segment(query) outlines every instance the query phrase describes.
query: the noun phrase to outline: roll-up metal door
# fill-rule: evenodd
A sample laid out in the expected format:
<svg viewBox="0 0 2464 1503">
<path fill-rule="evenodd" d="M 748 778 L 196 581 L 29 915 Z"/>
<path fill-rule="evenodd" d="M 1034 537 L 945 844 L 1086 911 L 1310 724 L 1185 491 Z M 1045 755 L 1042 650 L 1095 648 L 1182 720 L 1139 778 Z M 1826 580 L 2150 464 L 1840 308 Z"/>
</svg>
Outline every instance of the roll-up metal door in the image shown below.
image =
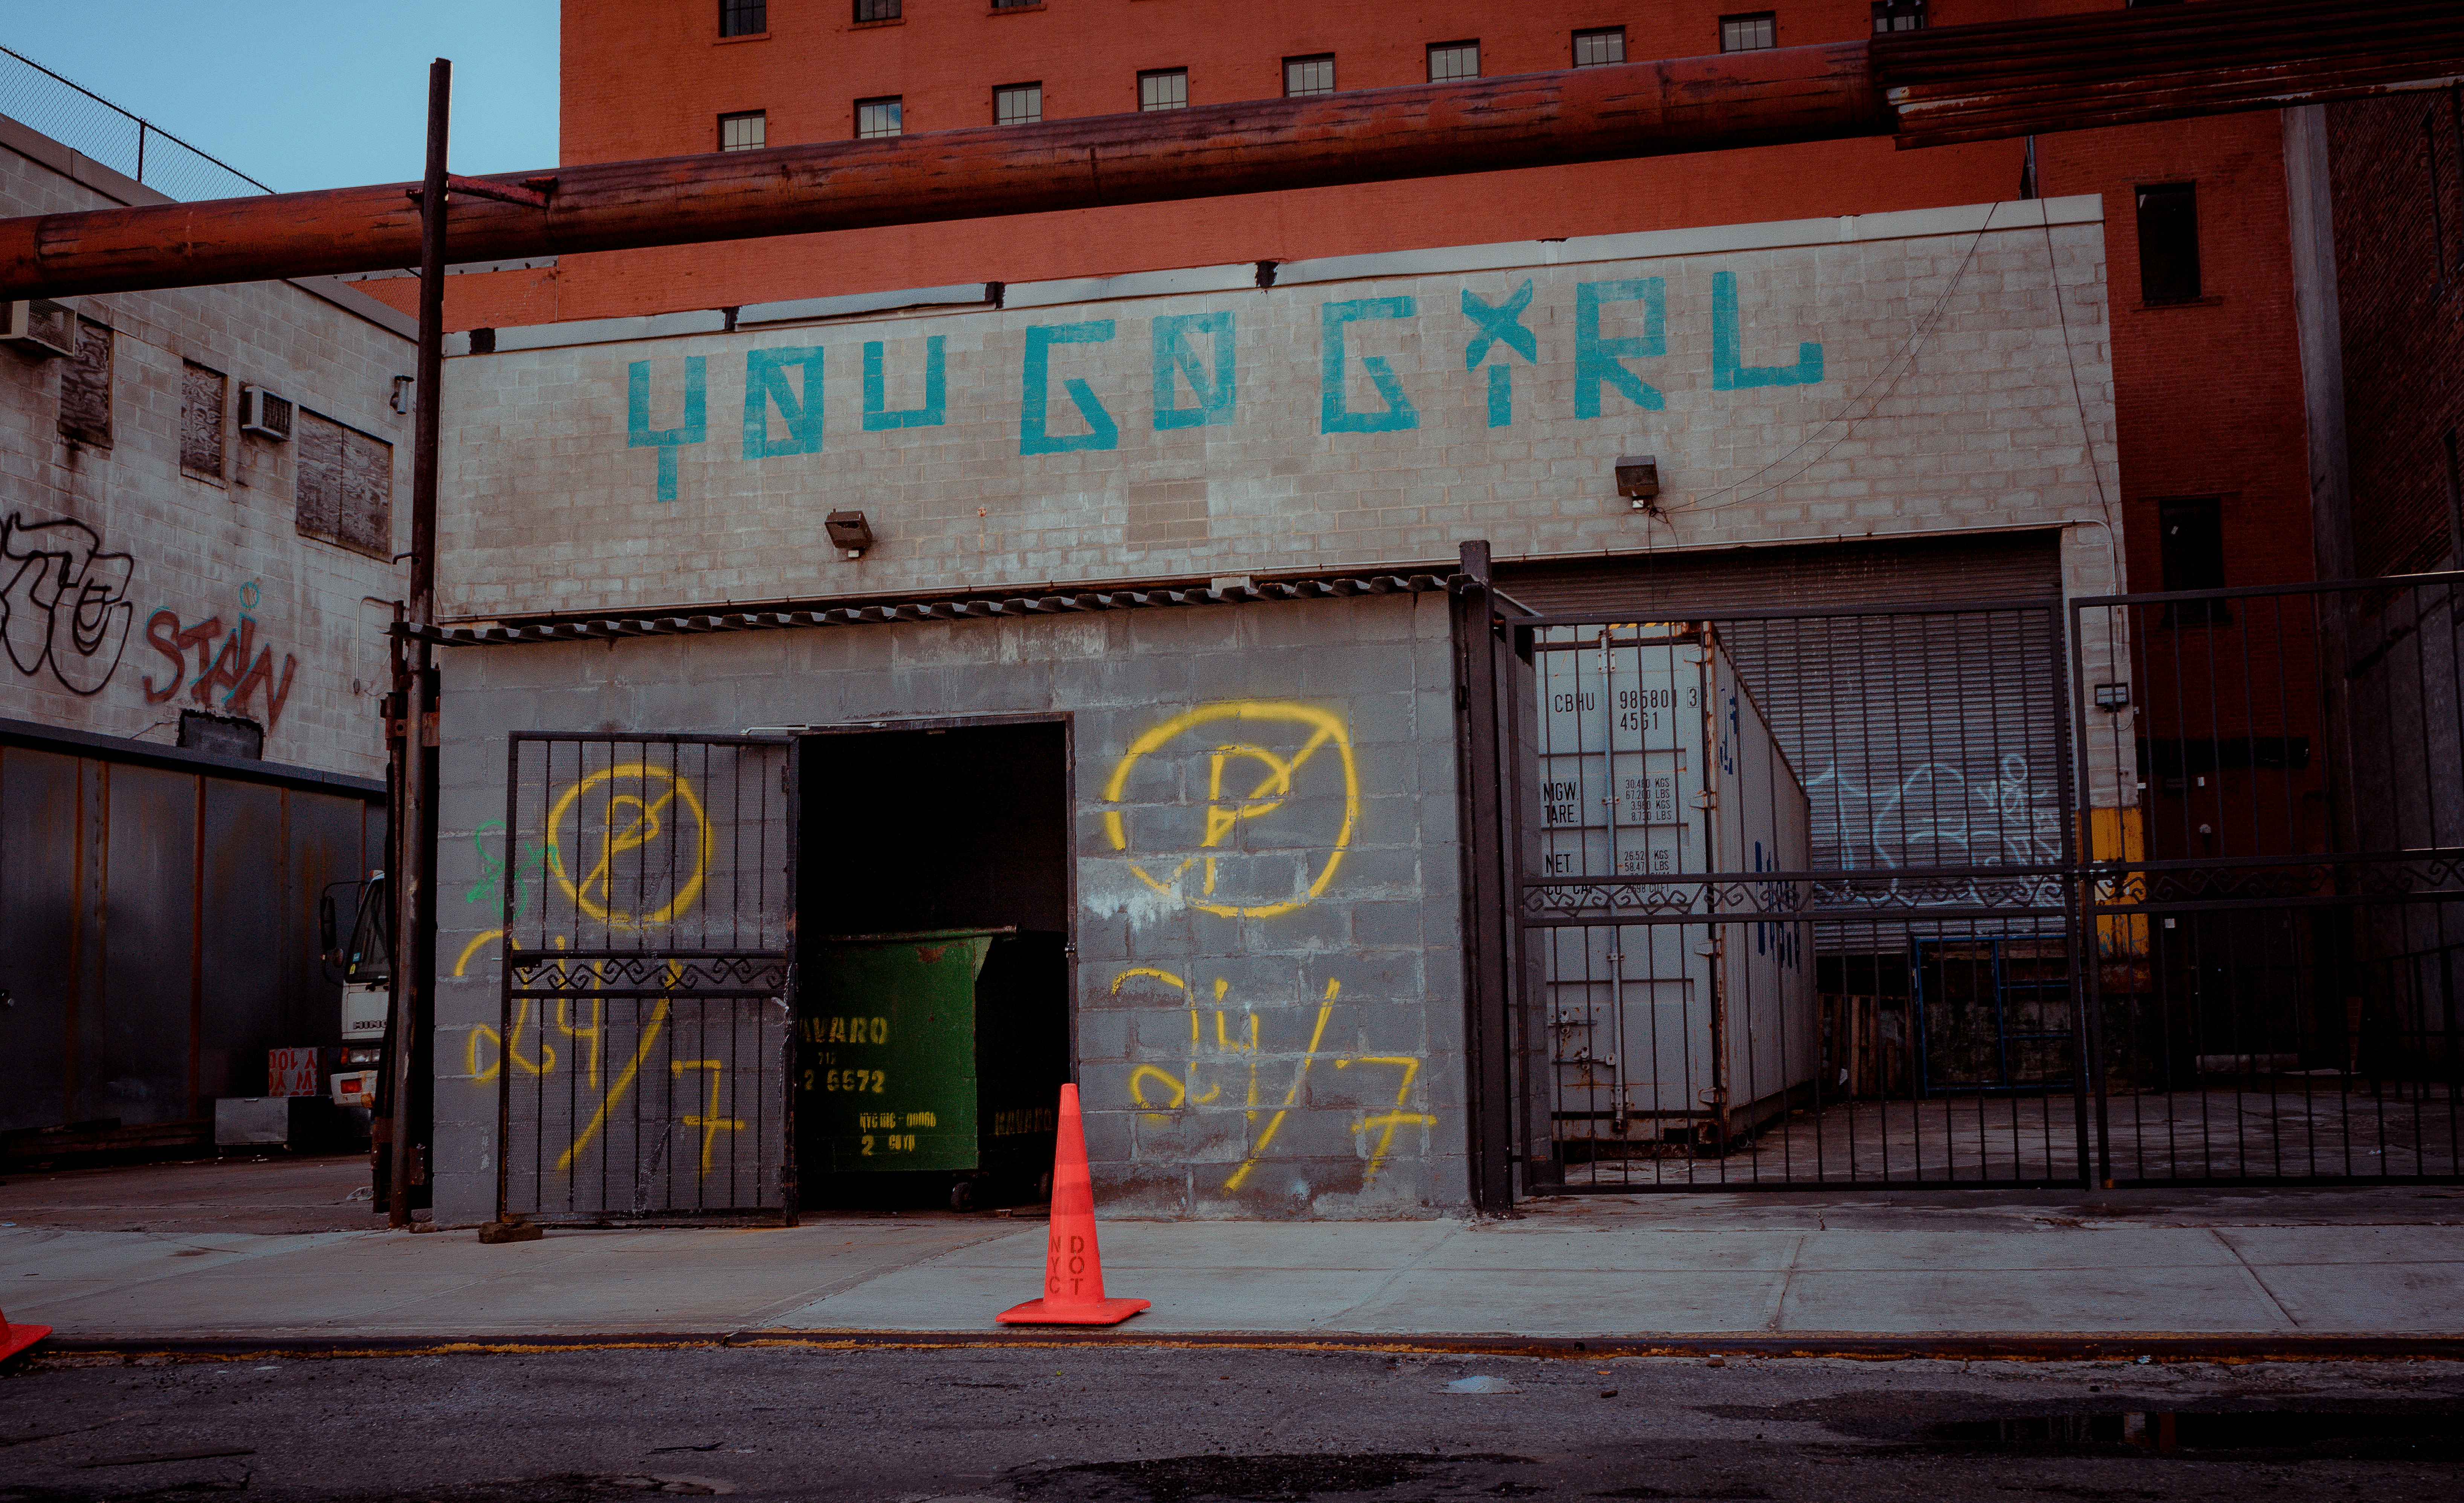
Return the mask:
<svg viewBox="0 0 2464 1503">
<path fill-rule="evenodd" d="M 2060 598 L 2058 534 L 2051 530 L 1961 538 L 1765 548 L 1498 567 L 1500 589 L 1543 616 L 1583 615 L 1638 620 L 1711 620 L 1813 802 L 1815 865 L 1829 871 L 1911 866 L 2033 865 L 2061 860 L 2058 785 L 2063 774 L 2064 703 L 2056 612 L 1961 612 L 1968 604 Z M 1855 614 L 1877 607 L 1919 604 L 1942 608 L 1923 615 Z M 1807 611 L 1778 619 L 1725 618 L 1727 612 Z"/>
<path fill-rule="evenodd" d="M 2061 594 L 2058 530 L 2041 529 L 1962 537 L 1843 542 L 1630 556 L 1615 559 L 1497 564 L 1497 587 L 1542 614 L 1585 614 L 1634 608 L 1701 616 L 1727 609 L 1834 607 L 2057 597 Z"/>
</svg>

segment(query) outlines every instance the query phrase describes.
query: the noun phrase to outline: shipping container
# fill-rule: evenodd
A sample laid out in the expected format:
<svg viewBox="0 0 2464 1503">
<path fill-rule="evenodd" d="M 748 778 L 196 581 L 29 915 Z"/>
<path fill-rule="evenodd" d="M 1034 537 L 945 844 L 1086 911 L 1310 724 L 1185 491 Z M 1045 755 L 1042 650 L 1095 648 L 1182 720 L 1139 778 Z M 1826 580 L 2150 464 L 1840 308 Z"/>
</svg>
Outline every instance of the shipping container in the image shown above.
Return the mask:
<svg viewBox="0 0 2464 1503">
<path fill-rule="evenodd" d="M 1747 686 L 1707 624 L 1676 622 L 1546 629 L 1538 634 L 1539 878 L 1532 901 L 1584 913 L 1582 921 L 1530 932 L 1554 1062 L 1552 1134 L 1568 1160 L 1725 1151 L 1811 1096 L 1820 1054 L 1810 924 L 1793 917 L 1806 888 L 1768 875 L 1811 868 L 1811 813 L 1805 790 Z"/>
</svg>

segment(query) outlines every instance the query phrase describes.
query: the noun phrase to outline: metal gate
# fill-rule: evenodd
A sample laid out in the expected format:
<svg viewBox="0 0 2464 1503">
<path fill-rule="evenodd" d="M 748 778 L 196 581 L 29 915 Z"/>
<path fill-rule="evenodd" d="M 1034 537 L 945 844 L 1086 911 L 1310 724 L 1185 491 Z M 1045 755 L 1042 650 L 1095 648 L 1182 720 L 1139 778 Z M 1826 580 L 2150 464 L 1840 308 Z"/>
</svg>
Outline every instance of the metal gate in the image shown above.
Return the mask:
<svg viewBox="0 0 2464 1503">
<path fill-rule="evenodd" d="M 2075 603 L 2077 708 L 2091 781 L 2118 794 L 2098 821 L 2083 896 L 2098 961 L 2089 973 L 2093 1019 L 2101 1036 L 2099 1178 L 2107 1183 L 2453 1181 L 2458 1174 L 2460 1069 L 2457 991 L 2464 975 L 2464 682 L 2456 602 L 2464 574 L 2086 599 Z"/>
<path fill-rule="evenodd" d="M 1529 1187 L 1589 1190 L 2077 1183 L 2088 1160 L 2069 831 L 2074 829 L 2060 602 L 2040 599 L 1808 611 L 1670 611 L 1658 622 L 1536 614 L 1501 625 L 1532 656 L 1537 691 L 1520 784 L 1523 1130 Z"/>
<path fill-rule="evenodd" d="M 498 1200 L 500 1211 L 538 1221 L 781 1220 L 794 1215 L 791 1103 L 795 796 L 789 740 L 774 738 L 530 733 L 512 738 L 507 809 L 508 847 L 540 851 L 544 880 L 506 886 Z"/>
<path fill-rule="evenodd" d="M 1687 609 L 1520 615 L 1499 595 L 1498 642 L 1527 662 L 1499 760 L 1515 894 L 1515 1158 L 1529 1191 L 1844 1186 L 2455 1182 L 2464 1136 L 2464 638 L 2457 574 L 2229 590 L 1815 610 Z"/>
</svg>

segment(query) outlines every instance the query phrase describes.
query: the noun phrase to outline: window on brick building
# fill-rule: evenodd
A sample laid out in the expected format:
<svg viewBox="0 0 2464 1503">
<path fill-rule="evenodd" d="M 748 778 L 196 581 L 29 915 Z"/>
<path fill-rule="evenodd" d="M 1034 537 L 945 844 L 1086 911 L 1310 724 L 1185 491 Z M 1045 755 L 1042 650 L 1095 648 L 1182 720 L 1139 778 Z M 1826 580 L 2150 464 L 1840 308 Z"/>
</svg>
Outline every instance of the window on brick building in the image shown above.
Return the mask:
<svg viewBox="0 0 2464 1503">
<path fill-rule="evenodd" d="M 63 437 L 99 447 L 110 447 L 113 441 L 111 392 L 114 358 L 113 331 L 102 323 L 80 317 L 77 320 L 75 353 L 60 363 L 60 392 L 57 430 Z"/>
<path fill-rule="evenodd" d="M 991 0 L 991 8 L 996 11 L 1005 10 L 1041 8 L 1046 0 Z"/>
<path fill-rule="evenodd" d="M 2194 183 L 2138 185 L 2136 219 L 2143 304 L 2190 303 L 2201 298 L 2202 289 Z"/>
<path fill-rule="evenodd" d="M 994 93 L 995 122 L 996 125 L 1010 125 L 1042 121 L 1042 86 L 1040 81 L 997 87 Z"/>
<path fill-rule="evenodd" d="M 759 149 L 766 145 L 766 112 L 754 111 L 722 115 L 718 119 L 718 149 L 724 152 Z"/>
<path fill-rule="evenodd" d="M 1626 60 L 1624 27 L 1613 27 L 1578 31 L 1573 33 L 1573 67 L 1579 68 L 1620 64 Z"/>
<path fill-rule="evenodd" d="M 853 19 L 859 23 L 902 19 L 902 0 L 854 0 Z"/>
<path fill-rule="evenodd" d="M 1184 109 L 1188 104 L 1187 69 L 1145 70 L 1138 75 L 1138 107 L 1142 111 Z"/>
<path fill-rule="evenodd" d="M 1284 92 L 1287 98 L 1335 93 L 1335 60 L 1333 55 L 1309 55 L 1284 58 Z"/>
<path fill-rule="evenodd" d="M 1720 50 L 1724 53 L 1774 48 L 1776 44 L 1775 11 L 1724 16 L 1720 18 Z"/>
<path fill-rule="evenodd" d="M 856 100 L 856 139 L 874 139 L 901 136 L 903 114 L 902 99 L 899 96 Z"/>
<path fill-rule="evenodd" d="M 227 375 L 192 362 L 184 362 L 180 439 L 180 465 L 184 474 L 219 483 L 224 479 L 225 449 L 225 420 L 228 393 Z"/>
<path fill-rule="evenodd" d="M 1427 81 L 1435 82 L 1480 77 L 1479 43 L 1476 39 L 1431 44 L 1426 49 Z"/>
<path fill-rule="evenodd" d="M 389 443 L 302 409 L 296 423 L 296 517 L 297 531 L 376 557 L 390 558 L 392 539 L 390 518 L 392 449 Z"/>
<path fill-rule="evenodd" d="M 2161 587 L 2167 591 L 2219 589 L 2226 585 L 2221 530 L 2221 497 L 2209 496 L 2160 499 L 2158 503 Z M 2224 601 L 2176 602 L 2166 608 L 2162 623 L 2167 626 L 2222 623 L 2230 618 Z"/>
<path fill-rule="evenodd" d="M 766 0 L 719 0 L 719 34 L 725 37 L 761 34 L 766 32 Z"/>
<path fill-rule="evenodd" d="M 1871 0 L 1872 29 L 1877 34 L 1924 29 L 1927 23 L 1927 0 Z"/>
</svg>

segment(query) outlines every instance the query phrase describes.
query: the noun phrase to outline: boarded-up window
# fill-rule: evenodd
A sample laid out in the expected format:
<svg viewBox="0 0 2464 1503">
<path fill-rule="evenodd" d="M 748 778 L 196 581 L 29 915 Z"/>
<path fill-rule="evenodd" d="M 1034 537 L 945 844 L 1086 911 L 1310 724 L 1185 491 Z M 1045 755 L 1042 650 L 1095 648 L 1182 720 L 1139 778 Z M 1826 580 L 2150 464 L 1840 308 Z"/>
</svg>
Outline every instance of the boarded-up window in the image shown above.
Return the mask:
<svg viewBox="0 0 2464 1503">
<path fill-rule="evenodd" d="M 390 444 L 302 409 L 297 419 L 297 524 L 299 531 L 383 558 L 391 555 L 390 509 L 392 456 Z"/>
<path fill-rule="evenodd" d="M 106 448 L 112 444 L 111 393 L 113 355 L 112 331 L 103 324 L 81 318 L 77 321 L 77 346 L 74 355 L 61 363 L 58 430 L 65 438 Z"/>
<path fill-rule="evenodd" d="M 222 373 L 193 363 L 184 363 L 180 461 L 184 472 L 201 478 L 220 481 L 224 475 L 225 441 L 225 409 L 229 379 Z"/>
</svg>

